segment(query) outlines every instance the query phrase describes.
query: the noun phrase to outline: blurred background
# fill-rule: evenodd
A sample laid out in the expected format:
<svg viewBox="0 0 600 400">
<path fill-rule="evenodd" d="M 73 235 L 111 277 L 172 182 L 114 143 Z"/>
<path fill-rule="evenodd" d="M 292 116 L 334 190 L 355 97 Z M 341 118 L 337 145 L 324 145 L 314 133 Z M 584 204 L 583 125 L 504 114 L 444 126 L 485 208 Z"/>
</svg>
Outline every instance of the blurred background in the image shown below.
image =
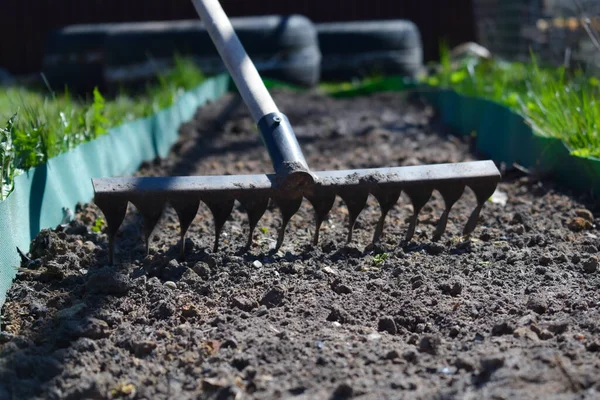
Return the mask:
<svg viewBox="0 0 600 400">
<path fill-rule="evenodd" d="M 54 29 L 73 24 L 112 22 L 174 20 L 198 18 L 190 0 L 2 0 L 2 12 L 0 16 L 0 65 L 14 74 L 35 73 L 41 69 L 46 35 Z M 380 19 L 407 19 L 413 21 L 421 31 L 425 61 L 436 59 L 438 54 L 439 38 L 446 37 L 451 45 L 476 39 L 472 0 L 297 0 L 293 1 L 271 0 L 222 0 L 221 4 L 229 17 L 277 14 L 302 14 L 314 22 L 350 21 Z"/>
<path fill-rule="evenodd" d="M 479 42 L 493 53 L 503 57 L 521 60 L 528 58 L 530 48 L 546 61 L 554 63 L 563 63 L 566 55 L 571 59 L 598 62 L 596 45 L 582 23 L 582 18 L 590 17 L 590 27 L 599 28 L 600 0 L 363 0 L 222 0 L 222 4 L 229 17 L 274 14 L 302 14 L 314 22 L 354 21 L 380 19 L 405 19 L 416 23 L 421 35 L 424 61 L 438 60 L 440 40 L 445 40 L 451 47 L 469 41 Z M 69 25 L 108 22 L 146 21 L 193 19 L 197 17 L 190 0 L 84 0 L 3 0 L 0 18 L 0 66 L 15 75 L 35 73 L 41 70 L 47 35 L 55 29 Z"/>
</svg>

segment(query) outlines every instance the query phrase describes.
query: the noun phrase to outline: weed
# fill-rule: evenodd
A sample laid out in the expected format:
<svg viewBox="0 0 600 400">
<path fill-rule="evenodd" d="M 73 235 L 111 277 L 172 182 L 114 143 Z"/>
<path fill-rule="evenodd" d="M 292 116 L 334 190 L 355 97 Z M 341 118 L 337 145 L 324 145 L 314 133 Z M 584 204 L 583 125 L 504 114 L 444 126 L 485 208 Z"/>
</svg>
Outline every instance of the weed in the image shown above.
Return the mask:
<svg viewBox="0 0 600 400">
<path fill-rule="evenodd" d="M 431 86 L 450 88 L 461 94 L 485 98 L 503 104 L 521 115 L 537 134 L 560 139 L 570 147 L 574 155 L 600 157 L 600 135 L 598 127 L 600 119 L 600 87 L 598 78 L 587 76 L 581 69 L 568 73 L 564 68 L 540 67 L 533 53 L 530 63 L 509 62 L 501 60 L 486 60 L 475 58 L 466 58 L 459 62 L 451 63 L 448 49 L 444 44 L 440 50 L 441 61 L 437 72 L 423 79 L 423 82 Z"/>
<path fill-rule="evenodd" d="M 266 234 L 268 232 L 268 228 L 266 227 L 261 227 L 260 230 L 263 234 Z"/>
<path fill-rule="evenodd" d="M 112 99 L 106 99 L 96 87 L 87 99 L 74 99 L 67 87 L 62 94 L 57 94 L 48 88 L 43 92 L 30 88 L 20 87 L 0 88 L 0 118 L 6 122 L 5 128 L 0 129 L 0 170 L 2 182 L 0 200 L 5 199 L 13 189 L 14 177 L 23 171 L 41 164 L 58 155 L 107 133 L 110 128 L 135 119 L 149 116 L 164 108 L 171 106 L 184 92 L 200 84 L 205 78 L 193 61 L 176 55 L 173 68 L 158 76 L 158 83 L 149 84 L 144 93 L 135 96 L 122 92 Z"/>
<path fill-rule="evenodd" d="M 375 255 L 372 259 L 372 264 L 375 265 L 379 265 L 381 264 L 390 257 L 390 254 L 386 252 Z"/>
<path fill-rule="evenodd" d="M 106 224 L 106 222 L 102 217 L 98 217 L 94 222 L 94 223 L 91 228 L 93 232 L 100 233 Z"/>
</svg>

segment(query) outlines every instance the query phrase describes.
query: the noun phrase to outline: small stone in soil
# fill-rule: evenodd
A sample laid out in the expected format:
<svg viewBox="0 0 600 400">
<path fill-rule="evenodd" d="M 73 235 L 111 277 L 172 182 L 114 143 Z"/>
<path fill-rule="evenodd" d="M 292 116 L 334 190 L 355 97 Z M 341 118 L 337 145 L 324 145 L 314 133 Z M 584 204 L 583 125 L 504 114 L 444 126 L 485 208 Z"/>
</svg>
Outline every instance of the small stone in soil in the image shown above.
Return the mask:
<svg viewBox="0 0 600 400">
<path fill-rule="evenodd" d="M 352 397 L 354 392 L 353 388 L 347 383 L 342 383 L 334 390 L 333 397 L 335 399 L 347 399 Z"/>
<path fill-rule="evenodd" d="M 575 212 L 576 216 L 584 219 L 590 222 L 593 222 L 594 218 L 592 212 L 586 209 L 576 209 Z"/>
<path fill-rule="evenodd" d="M 378 322 L 378 331 L 384 332 L 388 332 L 388 333 L 393 335 L 397 333 L 397 328 L 394 319 L 390 316 L 385 316 L 381 318 L 380 318 Z"/>
<path fill-rule="evenodd" d="M 160 300 L 156 306 L 152 311 L 152 316 L 157 319 L 166 319 L 174 315 L 176 311 L 175 306 L 171 303 L 164 300 Z"/>
<path fill-rule="evenodd" d="M 454 362 L 454 366 L 458 369 L 460 370 L 460 369 L 464 370 L 468 372 L 472 372 L 475 369 L 473 360 L 469 358 L 461 356 L 458 356 Z"/>
<path fill-rule="evenodd" d="M 389 360 L 391 360 L 398 359 L 400 356 L 399 352 L 396 350 L 390 350 L 384 355 L 384 359 Z"/>
<path fill-rule="evenodd" d="M 249 312 L 253 310 L 254 308 L 258 307 L 258 304 L 254 301 L 247 298 L 243 296 L 237 296 L 232 299 L 232 306 L 237 308 L 243 311 Z"/>
<path fill-rule="evenodd" d="M 177 289 L 177 284 L 176 286 L 175 282 L 171 281 L 167 281 L 163 284 L 167 287 L 171 289 Z"/>
<path fill-rule="evenodd" d="M 583 218 L 579 217 L 574 217 L 567 225 L 567 226 L 571 231 L 578 232 L 585 230 L 592 229 L 593 226 L 591 222 Z"/>
<path fill-rule="evenodd" d="M 426 335 L 421 338 L 419 345 L 419 351 L 422 352 L 431 354 L 436 355 L 440 346 L 441 342 L 439 338 L 435 336 L 430 335 Z"/>
<path fill-rule="evenodd" d="M 348 294 L 352 292 L 352 290 L 349 286 L 344 284 L 338 279 L 337 279 L 332 282 L 331 287 L 331 288 L 335 293 L 340 294 Z"/>
<path fill-rule="evenodd" d="M 203 279 L 208 279 L 210 276 L 211 271 L 207 263 L 200 261 L 194 265 L 193 270 L 196 274 L 197 274 Z"/>
<path fill-rule="evenodd" d="M 453 281 L 453 282 L 444 283 L 439 286 L 439 287 L 443 294 L 449 295 L 454 297 L 460 295 L 462 291 L 463 287 L 462 283 L 457 281 Z"/>
<path fill-rule="evenodd" d="M 497 336 L 505 335 L 509 335 L 513 333 L 515 328 L 513 324 L 507 321 L 503 321 L 494 325 L 492 328 L 492 335 Z"/>
<path fill-rule="evenodd" d="M 136 357 L 140 358 L 145 356 L 149 354 L 157 347 L 157 343 L 155 341 L 147 340 L 140 341 L 131 341 L 130 346 L 131 350 Z"/>
<path fill-rule="evenodd" d="M 402 356 L 405 360 L 409 362 L 414 363 L 417 361 L 418 357 L 418 355 L 416 351 L 412 349 L 409 349 L 404 352 Z"/>
<path fill-rule="evenodd" d="M 260 302 L 261 305 L 265 305 L 268 308 L 279 306 L 283 301 L 285 297 L 285 291 L 281 286 L 276 286 L 267 292 L 262 298 Z"/>
<path fill-rule="evenodd" d="M 238 346 L 238 344 L 235 338 L 228 338 L 222 343 L 220 347 L 223 348 L 237 348 Z"/>
<path fill-rule="evenodd" d="M 593 273 L 597 270 L 599 262 L 597 257 L 593 256 L 587 260 L 583 262 L 583 268 L 584 272 L 589 273 Z"/>
<path fill-rule="evenodd" d="M 253 267 L 254 267 L 258 269 L 258 268 L 262 268 L 263 266 L 263 264 L 258 260 L 256 260 L 252 263 Z"/>
<path fill-rule="evenodd" d="M 556 321 L 549 324 L 548 329 L 549 331 L 554 333 L 555 334 L 561 334 L 565 332 L 568 328 L 569 325 L 567 321 Z"/>
<path fill-rule="evenodd" d="M 527 303 L 526 308 L 533 311 L 539 314 L 544 314 L 546 311 L 548 307 L 546 300 L 542 298 L 536 297 L 531 297 Z"/>
<path fill-rule="evenodd" d="M 352 319 L 348 313 L 344 310 L 338 307 L 335 306 L 331 308 L 331 311 L 327 318 L 327 321 L 346 323 L 351 322 Z"/>
<path fill-rule="evenodd" d="M 547 255 L 542 255 L 539 260 L 539 264 L 543 266 L 547 266 L 551 264 L 552 263 L 552 259 L 551 257 Z"/>
</svg>

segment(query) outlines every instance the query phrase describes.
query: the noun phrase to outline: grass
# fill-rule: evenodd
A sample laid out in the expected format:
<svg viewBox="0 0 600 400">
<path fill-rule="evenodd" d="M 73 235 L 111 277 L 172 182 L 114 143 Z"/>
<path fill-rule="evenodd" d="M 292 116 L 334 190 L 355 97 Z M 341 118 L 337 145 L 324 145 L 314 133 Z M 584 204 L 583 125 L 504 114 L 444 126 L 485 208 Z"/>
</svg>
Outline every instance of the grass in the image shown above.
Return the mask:
<svg viewBox="0 0 600 400">
<path fill-rule="evenodd" d="M 6 121 L 0 129 L 0 174 L 2 181 L 0 193 L 0 200 L 5 199 L 12 190 L 15 176 L 79 145 L 107 133 L 110 128 L 135 119 L 148 116 L 172 105 L 181 94 L 201 83 L 205 78 L 193 61 L 176 56 L 174 67 L 168 72 L 157 77 L 157 82 L 147 86 L 142 94 L 134 95 L 121 91 L 111 99 L 106 99 L 98 89 L 85 98 L 76 99 L 66 90 L 59 94 L 48 90 L 42 91 L 24 88 L 0 88 L 0 122 Z M 600 158 L 600 137 L 598 126 L 600 119 L 600 81 L 580 71 L 569 71 L 563 68 L 542 68 L 537 63 L 535 57 L 527 64 L 503 61 L 467 58 L 459 62 L 452 62 L 448 46 L 442 46 L 438 71 L 423 78 L 422 83 L 435 87 L 450 88 L 461 94 L 485 98 L 503 104 L 521 114 L 539 135 L 558 138 L 565 142 L 576 156 Z M 392 81 L 374 75 L 358 82 L 322 83 L 319 88 L 329 95 L 346 91 L 352 95 L 382 89 Z M 400 81 L 393 84 L 400 89 L 405 83 Z M 267 80 L 267 87 L 274 86 Z"/>
<path fill-rule="evenodd" d="M 573 155 L 585 157 L 600 157 L 600 135 L 598 127 L 600 120 L 600 81 L 595 77 L 586 75 L 581 69 L 575 70 L 541 67 L 533 54 L 530 63 L 522 63 L 468 58 L 458 63 L 451 63 L 448 49 L 442 46 L 440 67 L 437 72 L 424 78 L 423 82 L 435 87 L 450 88 L 461 94 L 485 98 L 502 104 L 521 114 L 536 133 L 542 136 L 558 138 L 568 145 Z"/>
<path fill-rule="evenodd" d="M 2 182 L 0 200 L 5 199 L 13 189 L 14 177 L 23 171 L 41 164 L 49 159 L 72 149 L 80 144 L 94 139 L 107 133 L 110 128 L 138 118 L 149 116 L 164 108 L 171 106 L 182 93 L 198 85 L 205 79 L 193 61 L 176 56 L 173 68 L 167 72 L 156 77 L 157 81 L 149 85 L 140 93 L 133 95 L 122 90 L 113 98 L 107 100 L 97 88 L 88 97 L 75 99 L 67 89 L 58 95 L 48 89 L 44 91 L 28 88 L 0 88 L 0 121 L 6 121 L 5 126 L 0 129 L 0 171 Z"/>
</svg>

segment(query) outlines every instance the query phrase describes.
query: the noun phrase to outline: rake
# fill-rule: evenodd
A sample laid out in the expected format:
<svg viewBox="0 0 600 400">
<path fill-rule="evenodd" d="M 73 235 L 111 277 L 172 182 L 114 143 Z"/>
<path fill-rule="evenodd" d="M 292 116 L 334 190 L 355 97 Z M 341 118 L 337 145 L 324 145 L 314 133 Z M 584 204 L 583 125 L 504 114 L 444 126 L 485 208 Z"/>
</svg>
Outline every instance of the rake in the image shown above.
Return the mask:
<svg viewBox="0 0 600 400">
<path fill-rule="evenodd" d="M 311 203 L 315 212 L 315 229 L 312 243 L 317 246 L 320 228 L 339 195 L 347 207 L 349 216 L 347 242 L 351 241 L 355 221 L 366 205 L 369 195 L 375 196 L 382 210 L 372 240 L 374 244 L 380 241 L 386 216 L 403 192 L 411 199 L 413 210 L 404 240 L 409 243 L 414 234 L 420 210 L 429 200 L 434 190 L 441 194 L 446 206 L 439 219 L 432 240 L 439 240 L 445 231 L 451 208 L 462 195 L 467 186 L 475 192 L 477 203 L 463 230 L 464 237 L 470 235 L 475 229 L 482 207 L 495 190 L 502 176 L 492 160 L 444 164 L 332 171 L 312 171 L 307 163 L 288 119 L 276 106 L 253 63 L 248 56 L 218 0 L 192 0 L 196 9 L 257 126 L 274 168 L 274 173 L 253 175 L 152 177 L 116 177 L 92 179 L 95 195 L 94 201 L 105 216 L 109 241 L 109 263 L 113 262 L 115 236 L 126 215 L 128 203 L 132 203 L 143 217 L 146 251 L 148 255 L 150 236 L 168 203 L 177 213 L 180 223 L 181 257 L 185 250 L 185 234 L 197 214 L 201 202 L 205 203 L 213 214 L 215 231 L 213 251 L 218 251 L 220 233 L 237 200 L 247 212 L 249 227 L 246 250 L 251 247 L 254 229 L 271 201 L 280 209 L 282 219 L 275 250 L 282 245 L 287 224 L 300 207 L 303 197 Z"/>
</svg>

